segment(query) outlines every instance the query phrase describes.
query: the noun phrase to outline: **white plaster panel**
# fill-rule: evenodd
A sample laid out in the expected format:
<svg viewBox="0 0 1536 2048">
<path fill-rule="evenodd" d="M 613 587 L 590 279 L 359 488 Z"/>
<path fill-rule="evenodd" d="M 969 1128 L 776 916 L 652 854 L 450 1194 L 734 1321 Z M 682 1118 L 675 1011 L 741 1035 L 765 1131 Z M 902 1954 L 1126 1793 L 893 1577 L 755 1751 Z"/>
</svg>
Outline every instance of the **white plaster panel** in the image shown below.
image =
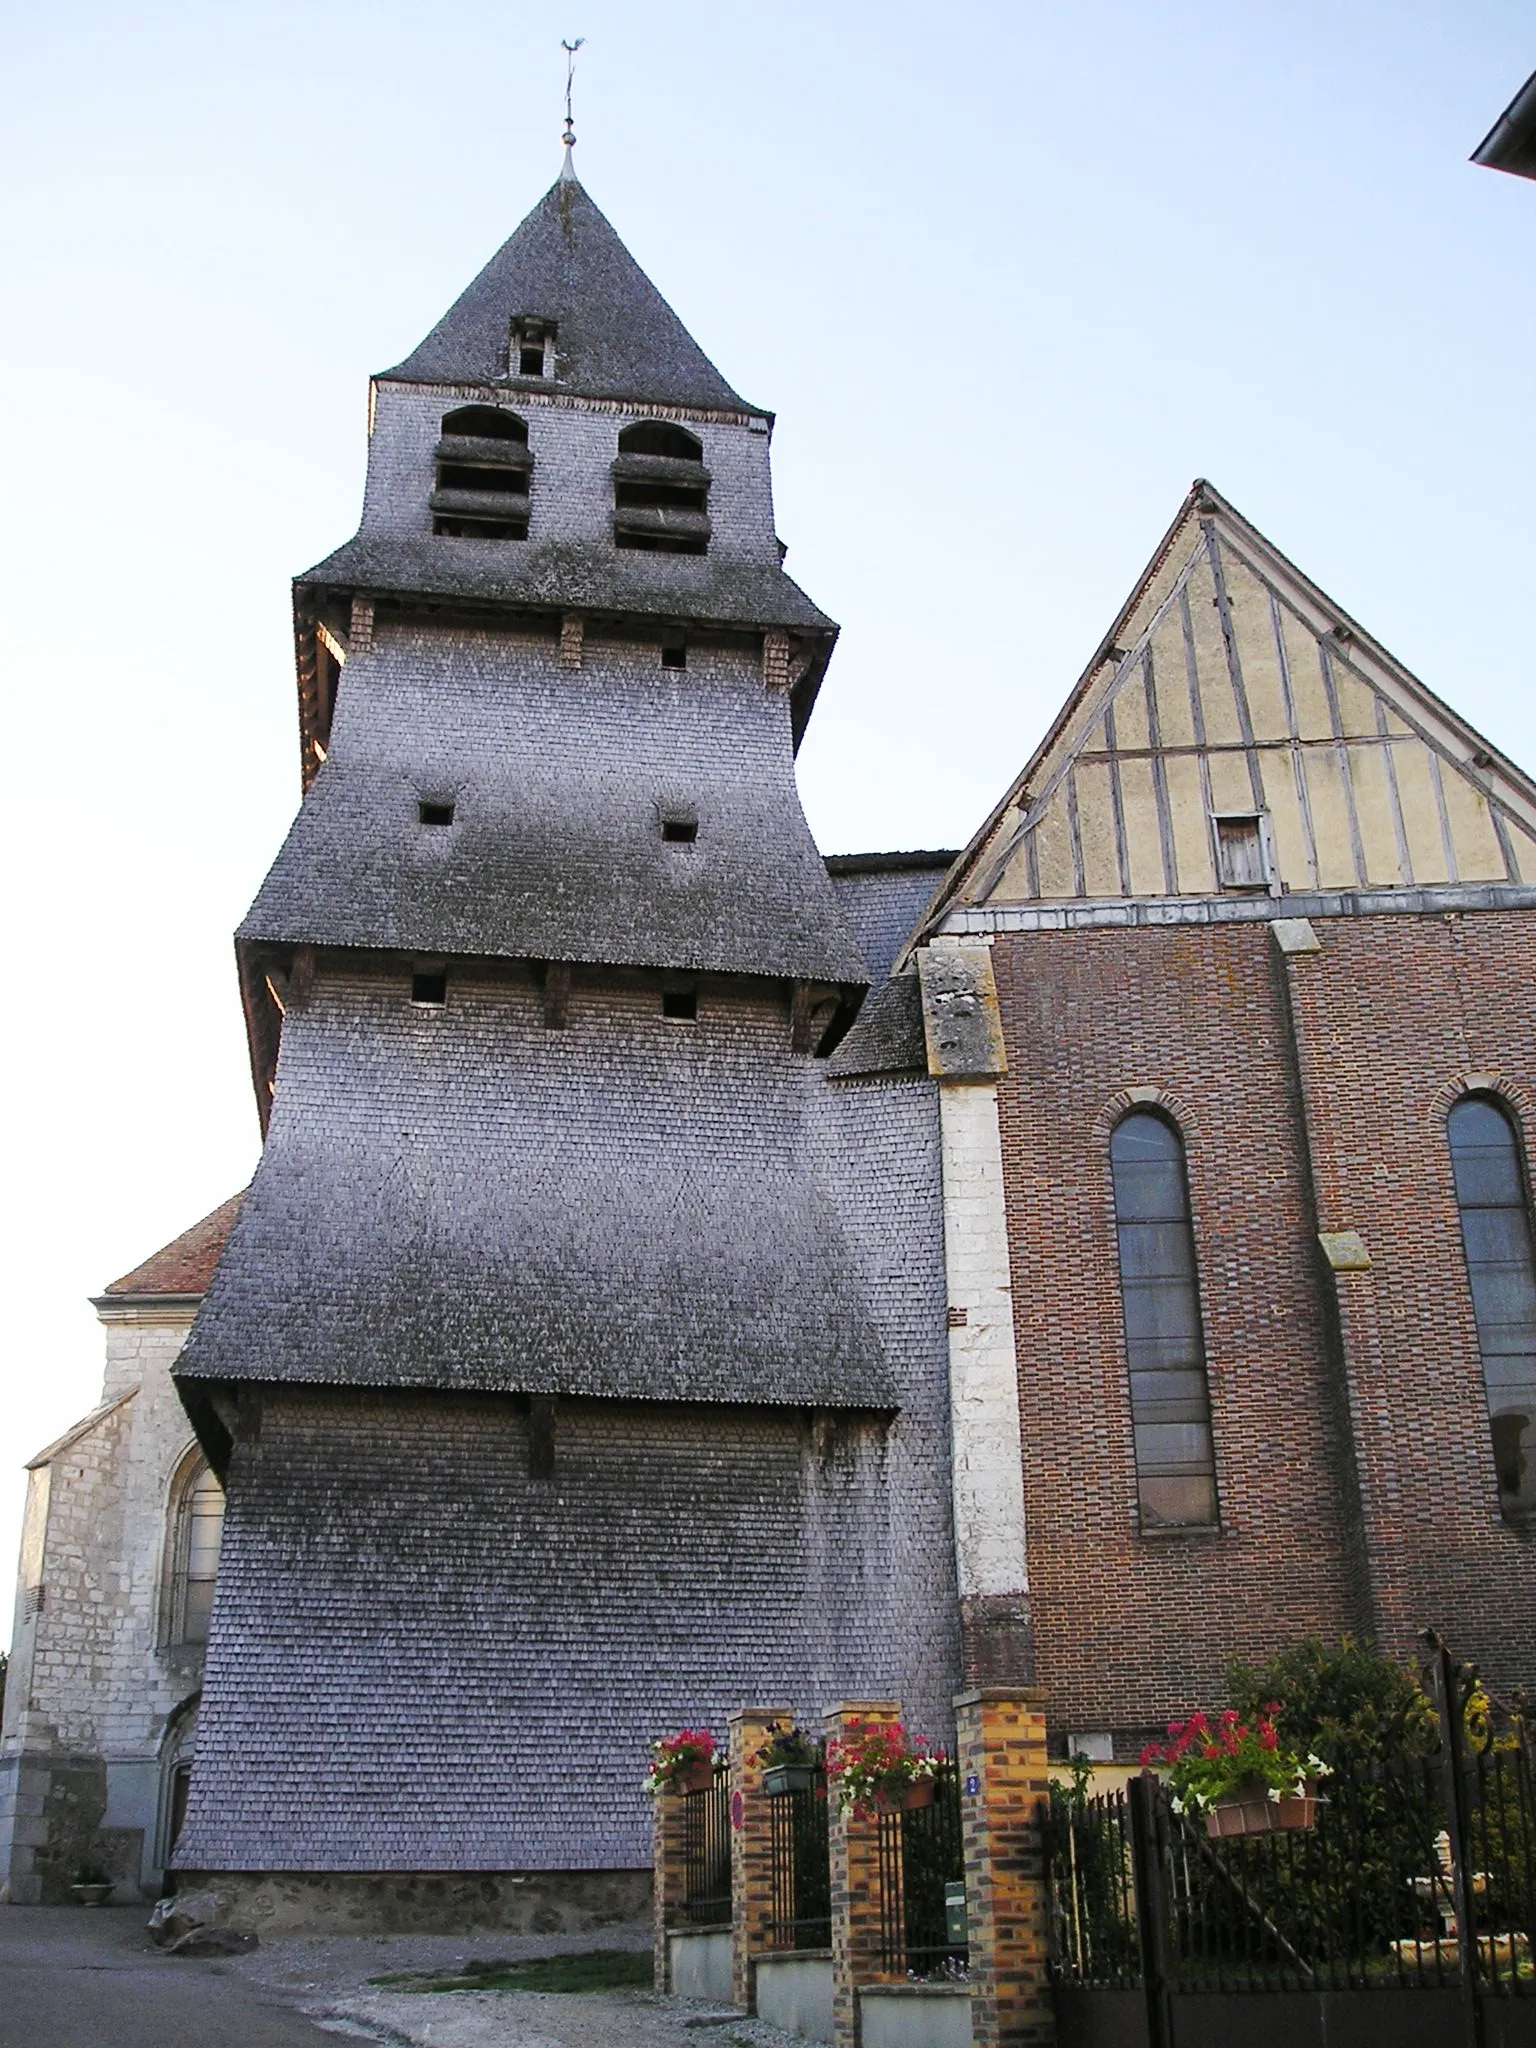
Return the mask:
<svg viewBox="0 0 1536 2048">
<path fill-rule="evenodd" d="M 946 1267 L 950 1310 L 964 1312 L 964 1322 L 949 1331 L 953 1485 L 958 1579 L 961 1596 L 1023 1593 L 1027 1586 L 1021 1435 L 1007 1227 L 996 1089 L 994 1084 L 954 1083 L 940 1089 Z"/>
</svg>

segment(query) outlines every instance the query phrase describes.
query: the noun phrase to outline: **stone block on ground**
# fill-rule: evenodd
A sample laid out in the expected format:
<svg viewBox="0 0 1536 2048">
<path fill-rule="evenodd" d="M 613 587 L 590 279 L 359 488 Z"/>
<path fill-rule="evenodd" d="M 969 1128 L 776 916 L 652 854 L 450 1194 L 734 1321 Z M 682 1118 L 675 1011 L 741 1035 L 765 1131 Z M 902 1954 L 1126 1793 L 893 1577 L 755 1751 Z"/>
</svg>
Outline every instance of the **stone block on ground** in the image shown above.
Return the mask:
<svg viewBox="0 0 1536 2048">
<path fill-rule="evenodd" d="M 227 1894 L 210 1889 L 161 1898 L 152 1910 L 148 1924 L 149 1937 L 158 1946 L 169 1949 L 195 1930 L 210 1930 L 227 1926 L 233 1902 Z"/>
</svg>

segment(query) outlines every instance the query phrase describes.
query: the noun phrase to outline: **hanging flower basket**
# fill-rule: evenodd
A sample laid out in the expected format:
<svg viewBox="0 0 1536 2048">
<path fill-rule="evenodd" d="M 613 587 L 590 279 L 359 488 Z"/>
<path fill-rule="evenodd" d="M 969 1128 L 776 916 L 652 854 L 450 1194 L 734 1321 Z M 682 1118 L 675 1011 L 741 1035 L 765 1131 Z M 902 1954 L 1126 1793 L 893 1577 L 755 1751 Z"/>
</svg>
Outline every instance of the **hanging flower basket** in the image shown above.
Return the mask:
<svg viewBox="0 0 1536 2048">
<path fill-rule="evenodd" d="M 936 1801 L 936 1786 L 934 1778 L 915 1779 L 898 1789 L 877 1791 L 875 1802 L 877 1809 L 884 1812 L 906 1812 L 931 1807 Z"/>
<path fill-rule="evenodd" d="M 1261 1834 L 1270 1832 L 1315 1827 L 1319 1803 L 1315 1779 L 1306 1780 L 1301 1790 L 1282 1792 L 1275 1796 L 1265 1781 L 1256 1777 L 1242 1782 L 1229 1797 L 1217 1800 L 1205 1813 L 1207 1832 L 1212 1838 Z"/>
<path fill-rule="evenodd" d="M 932 1804 L 935 1797 L 934 1779 L 948 1761 L 944 1752 L 932 1747 L 924 1737 L 911 1738 L 902 1723 L 852 1721 L 828 1744 L 826 1762 L 829 1783 L 844 1814 L 862 1815 L 873 1811 L 898 1812 Z"/>
<path fill-rule="evenodd" d="M 786 1726 L 775 1721 L 767 1726 L 767 1739 L 750 1760 L 762 1769 L 762 1789 L 767 1796 L 777 1797 L 809 1790 L 824 1759 L 824 1742 L 794 1722 Z"/>
<path fill-rule="evenodd" d="M 713 1785 L 715 1741 L 711 1731 L 683 1729 L 678 1734 L 653 1741 L 649 1749 L 650 1769 L 645 1780 L 645 1790 L 651 1795 L 705 1791 Z"/>
<path fill-rule="evenodd" d="M 766 1767 L 763 1772 L 762 1787 L 766 1796 L 779 1797 L 809 1790 L 813 1784 L 814 1772 L 811 1766 L 781 1764 Z"/>
<path fill-rule="evenodd" d="M 1278 1705 L 1272 1702 L 1259 1710 L 1251 1726 L 1243 1722 L 1235 1709 L 1225 1710 L 1213 1724 L 1202 1711 L 1169 1725 L 1167 1744 L 1150 1743 L 1140 1758 L 1144 1769 L 1160 1767 L 1167 1772 L 1171 1811 L 1192 1821 L 1203 1817 L 1209 1837 L 1218 1838 L 1315 1827 L 1318 1803 L 1317 1783 L 1330 1769 L 1320 1757 L 1283 1748 L 1276 1724 Z"/>
</svg>

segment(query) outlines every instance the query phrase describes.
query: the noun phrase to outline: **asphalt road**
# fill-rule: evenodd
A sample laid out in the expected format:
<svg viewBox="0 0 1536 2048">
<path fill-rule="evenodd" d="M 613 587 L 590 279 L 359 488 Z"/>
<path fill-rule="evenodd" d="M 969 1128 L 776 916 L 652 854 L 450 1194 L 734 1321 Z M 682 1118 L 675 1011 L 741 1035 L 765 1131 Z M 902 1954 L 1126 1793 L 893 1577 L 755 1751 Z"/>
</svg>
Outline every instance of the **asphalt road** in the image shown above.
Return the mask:
<svg viewBox="0 0 1536 2048">
<path fill-rule="evenodd" d="M 336 2035 L 322 2031 L 257 1986 L 243 1981 L 225 1961 L 168 1957 L 145 1945 L 148 1906 L 98 1909 L 0 1906 L 0 2048 L 336 2048 Z"/>
</svg>

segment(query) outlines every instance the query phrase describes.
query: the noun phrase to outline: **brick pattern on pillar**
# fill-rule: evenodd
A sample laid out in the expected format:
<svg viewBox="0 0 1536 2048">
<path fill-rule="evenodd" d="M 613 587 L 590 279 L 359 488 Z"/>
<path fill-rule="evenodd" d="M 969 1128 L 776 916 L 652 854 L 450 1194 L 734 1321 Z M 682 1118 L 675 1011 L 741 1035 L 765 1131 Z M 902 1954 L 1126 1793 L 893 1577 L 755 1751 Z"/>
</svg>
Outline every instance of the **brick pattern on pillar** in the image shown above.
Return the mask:
<svg viewBox="0 0 1536 2048">
<path fill-rule="evenodd" d="M 667 1933 L 681 1923 L 681 1911 L 686 1895 L 686 1874 L 684 1852 L 684 1796 L 667 1790 L 656 1795 L 653 1801 L 653 1948 L 655 1989 L 661 1993 L 669 1990 Z"/>
<path fill-rule="evenodd" d="M 373 647 L 375 606 L 371 599 L 354 596 L 351 603 L 348 653 L 354 655 L 371 652 Z"/>
<path fill-rule="evenodd" d="M 1049 2048 L 1055 2041 L 1054 2011 L 1047 1973 L 1048 1906 L 1041 1804 L 1048 1796 L 1044 1691 L 1025 1688 L 983 1688 L 955 1696 L 958 1766 L 962 1779 L 973 2048 Z"/>
<path fill-rule="evenodd" d="M 788 634 L 779 629 L 771 629 L 763 635 L 763 677 L 765 689 L 771 693 L 786 693 L 790 686 L 790 643 Z"/>
<path fill-rule="evenodd" d="M 732 1919 L 732 2003 L 745 2010 L 754 2010 L 751 1959 L 768 1946 L 766 1928 L 773 1914 L 769 1803 L 762 1789 L 762 1768 L 754 1761 L 774 1723 L 787 1728 L 793 1720 L 793 1711 L 787 1708 L 745 1708 L 729 1718 L 729 1754 L 732 1807 L 731 1860 Z"/>
<path fill-rule="evenodd" d="M 881 1891 L 875 1815 L 843 1817 L 833 1791 L 829 1813 L 829 1840 L 833 1982 L 833 2048 L 860 2048 L 858 1990 L 861 1985 L 901 1982 L 901 1975 L 886 1968 L 881 1955 Z M 900 1701 L 844 1702 L 827 1714 L 825 1724 L 828 1739 L 840 1737 L 852 1722 L 894 1723 L 903 1717 Z"/>
</svg>

